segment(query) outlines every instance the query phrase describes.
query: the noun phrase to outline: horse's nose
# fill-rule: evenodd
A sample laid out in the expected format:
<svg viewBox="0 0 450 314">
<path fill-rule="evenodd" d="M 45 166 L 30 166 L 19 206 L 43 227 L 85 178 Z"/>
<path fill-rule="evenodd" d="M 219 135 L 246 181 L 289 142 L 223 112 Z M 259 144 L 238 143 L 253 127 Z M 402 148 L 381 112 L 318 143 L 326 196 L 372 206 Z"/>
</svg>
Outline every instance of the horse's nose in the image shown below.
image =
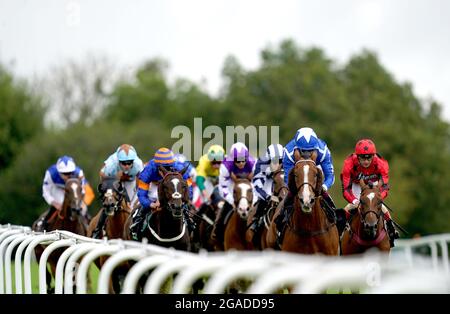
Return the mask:
<svg viewBox="0 0 450 314">
<path fill-rule="evenodd" d="M 315 201 L 314 197 L 310 198 L 307 200 L 306 200 L 302 197 L 301 196 L 300 201 L 302 205 L 310 207 L 313 203 L 314 205 L 314 201 Z"/>
<path fill-rule="evenodd" d="M 376 233 L 377 228 L 377 224 L 375 223 L 364 223 L 364 228 L 370 232 L 372 234 Z"/>
</svg>

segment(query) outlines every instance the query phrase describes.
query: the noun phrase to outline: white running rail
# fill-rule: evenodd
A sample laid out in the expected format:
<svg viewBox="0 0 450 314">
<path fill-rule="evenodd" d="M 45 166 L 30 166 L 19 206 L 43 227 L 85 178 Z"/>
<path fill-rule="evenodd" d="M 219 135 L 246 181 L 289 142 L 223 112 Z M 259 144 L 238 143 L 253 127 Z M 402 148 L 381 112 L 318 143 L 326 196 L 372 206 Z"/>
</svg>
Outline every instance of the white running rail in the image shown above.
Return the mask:
<svg viewBox="0 0 450 314">
<path fill-rule="evenodd" d="M 194 283 L 203 281 L 202 293 L 223 293 L 238 282 L 246 282 L 245 293 L 269 294 L 290 288 L 291 293 L 323 293 L 331 289 L 351 288 L 363 293 L 450 293 L 450 280 L 448 250 L 450 234 L 442 234 L 407 240 L 397 240 L 395 248 L 389 256 L 373 251 L 363 255 L 348 257 L 328 257 L 316 255 L 302 255 L 268 250 L 261 252 L 202 252 L 195 254 L 133 241 L 92 239 L 64 231 L 55 231 L 47 233 L 34 233 L 29 227 L 10 225 L 0 225 L 0 294 L 47 293 L 46 270 L 48 259 L 51 253 L 58 249 L 63 249 L 56 266 L 55 293 L 78 294 L 88 293 L 88 280 L 89 268 L 95 260 L 103 256 L 108 258 L 101 268 L 95 293 L 109 293 L 112 272 L 125 262 L 132 261 L 124 276 L 121 293 L 128 294 L 136 293 L 139 281 L 148 271 L 152 271 L 141 288 L 144 293 L 161 293 L 163 285 L 168 293 L 191 293 Z M 39 261 L 35 259 L 34 248 L 42 243 L 46 247 Z"/>
</svg>

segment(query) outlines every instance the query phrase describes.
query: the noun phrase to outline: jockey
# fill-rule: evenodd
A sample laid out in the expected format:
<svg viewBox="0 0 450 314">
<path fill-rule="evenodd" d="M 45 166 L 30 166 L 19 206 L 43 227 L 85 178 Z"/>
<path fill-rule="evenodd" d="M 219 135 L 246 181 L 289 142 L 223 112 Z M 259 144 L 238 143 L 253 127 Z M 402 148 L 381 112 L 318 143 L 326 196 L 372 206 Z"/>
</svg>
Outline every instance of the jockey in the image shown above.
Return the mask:
<svg viewBox="0 0 450 314">
<path fill-rule="evenodd" d="M 359 199 L 361 192 L 361 187 L 359 183 L 360 179 L 364 180 L 366 184 L 375 182 L 379 185 L 381 196 L 383 200 L 387 197 L 389 189 L 389 167 L 388 162 L 377 153 L 375 143 L 369 139 L 362 139 L 356 144 L 354 153 L 350 154 L 345 160 L 340 178 L 342 183 L 343 197 L 350 203 L 344 208 L 347 220 L 350 216 L 349 210 L 356 209 L 359 205 Z M 392 248 L 394 245 L 394 239 L 399 237 L 398 231 L 394 227 L 390 213 L 384 204 L 382 204 L 382 210 L 390 238 Z"/>
<path fill-rule="evenodd" d="M 143 169 L 143 162 L 138 156 L 134 147 L 128 144 L 123 144 L 117 148 L 116 152 L 112 154 L 105 160 L 104 165 L 100 171 L 100 181 L 102 182 L 106 179 L 111 178 L 120 180 L 122 182 L 126 192 L 126 199 L 132 209 L 138 201 L 136 190 L 136 185 L 137 177 Z M 97 238 L 107 217 L 105 211 L 103 210 L 96 227 L 93 233 L 93 237 Z M 106 191 L 98 191 L 102 194 Z"/>
<path fill-rule="evenodd" d="M 130 226 L 131 233 L 134 239 L 138 240 L 140 235 L 140 230 L 147 214 L 151 211 L 155 212 L 160 205 L 158 198 L 158 184 L 163 178 L 159 167 L 162 167 L 170 171 L 180 171 L 184 169 L 184 165 L 176 160 L 174 154 L 170 149 L 164 147 L 159 149 L 158 149 L 154 156 L 145 166 L 143 170 L 139 175 L 138 180 L 138 191 L 137 193 L 141 206 L 137 207 L 132 217 L 132 223 Z M 187 181 L 189 185 L 190 180 L 188 170 L 183 174 L 183 179 Z M 192 191 L 191 186 L 189 190 L 191 197 Z"/>
<path fill-rule="evenodd" d="M 253 189 L 255 197 L 254 200 L 254 204 L 256 207 L 255 216 L 254 214 L 250 229 L 256 232 L 260 225 L 260 219 L 265 213 L 265 211 L 271 199 L 273 192 L 273 188 L 274 182 L 272 177 L 274 172 L 282 169 L 283 165 L 282 163 L 284 154 L 284 147 L 280 144 L 272 144 L 267 149 L 264 156 L 258 159 L 255 165 L 253 181 Z"/>
<path fill-rule="evenodd" d="M 138 156 L 134 147 L 128 144 L 123 144 L 117 148 L 116 152 L 109 156 L 107 160 L 105 160 L 104 165 L 100 171 L 100 175 L 101 181 L 108 178 L 113 178 L 118 179 L 122 182 L 127 193 L 127 197 L 130 204 L 134 204 L 137 202 L 136 185 L 137 177 L 143 169 L 143 162 Z"/>
<path fill-rule="evenodd" d="M 187 160 L 186 156 L 185 156 L 182 154 L 175 154 L 174 156 L 176 161 L 182 164 L 183 166 L 183 168 L 187 166 L 188 168 L 186 172 L 188 173 L 189 179 L 190 180 L 189 183 L 192 184 L 196 179 L 197 173 L 195 168 L 190 161 Z"/>
<path fill-rule="evenodd" d="M 253 176 L 253 171 L 255 160 L 250 154 L 248 149 L 245 144 L 238 142 L 231 146 L 230 153 L 220 167 L 219 182 L 219 191 L 220 195 L 225 201 L 223 207 L 219 209 L 220 211 L 216 217 L 211 236 L 213 240 L 218 240 L 218 236 L 223 236 L 223 228 L 224 220 L 227 215 L 234 207 L 233 191 L 234 185 L 233 187 L 232 175 L 239 176 L 246 176 L 251 180 Z"/>
<path fill-rule="evenodd" d="M 222 146 L 218 145 L 212 145 L 208 150 L 207 154 L 203 155 L 200 159 L 197 168 L 196 167 L 197 172 L 196 183 L 199 189 L 203 199 L 203 202 L 210 198 L 211 195 L 218 180 L 220 167 L 225 157 L 225 152 Z"/>
<path fill-rule="evenodd" d="M 299 129 L 292 140 L 285 146 L 285 153 L 283 159 L 283 167 L 286 174 L 285 177 L 285 182 L 288 184 L 289 173 L 295 164 L 294 152 L 297 150 L 303 158 L 309 159 L 316 153 L 316 165 L 323 171 L 324 177 L 324 182 L 322 186 L 322 197 L 326 204 L 334 210 L 336 207 L 331 197 L 327 192 L 332 186 L 335 180 L 334 169 L 332 162 L 331 152 L 328 148 L 326 143 L 318 137 L 312 128 L 305 127 Z M 285 213 L 285 207 L 283 207 L 280 212 L 277 218 L 276 223 L 279 232 L 281 230 Z M 286 200 L 285 204 L 290 203 L 293 199 L 291 192 L 290 192 Z"/>
<path fill-rule="evenodd" d="M 65 192 L 65 183 L 68 178 L 80 178 L 82 183 L 82 191 L 84 196 L 82 214 L 87 220 L 88 218 L 87 206 L 91 204 L 95 196 L 93 190 L 84 176 L 83 170 L 76 165 L 74 159 L 69 156 L 63 156 L 58 159 L 56 163 L 51 166 L 46 170 L 42 187 L 43 197 L 50 207 L 46 215 L 37 223 L 38 230 L 46 230 L 48 221 L 49 218 L 54 214 L 55 210 L 61 210 L 63 204 Z"/>
</svg>

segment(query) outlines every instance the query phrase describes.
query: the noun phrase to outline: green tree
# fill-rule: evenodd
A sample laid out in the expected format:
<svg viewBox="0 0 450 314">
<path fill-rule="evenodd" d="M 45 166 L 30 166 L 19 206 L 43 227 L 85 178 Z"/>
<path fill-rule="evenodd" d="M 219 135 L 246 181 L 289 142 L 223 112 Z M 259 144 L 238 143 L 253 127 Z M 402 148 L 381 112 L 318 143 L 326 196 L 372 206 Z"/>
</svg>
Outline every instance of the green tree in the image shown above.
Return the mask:
<svg viewBox="0 0 450 314">
<path fill-rule="evenodd" d="M 13 77 L 4 67 L 0 65 L 0 169 L 4 169 L 12 163 L 25 142 L 43 130 L 43 119 L 45 110 L 41 102 L 41 98 L 31 93 L 28 86 L 23 82 L 16 81 Z"/>
</svg>

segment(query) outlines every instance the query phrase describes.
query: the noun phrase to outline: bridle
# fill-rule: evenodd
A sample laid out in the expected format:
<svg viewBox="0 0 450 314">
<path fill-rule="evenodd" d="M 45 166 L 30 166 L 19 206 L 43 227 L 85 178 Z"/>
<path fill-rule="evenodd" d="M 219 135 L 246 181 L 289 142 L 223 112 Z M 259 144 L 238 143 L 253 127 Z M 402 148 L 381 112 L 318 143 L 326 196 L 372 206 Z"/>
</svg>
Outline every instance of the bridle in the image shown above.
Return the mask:
<svg viewBox="0 0 450 314">
<path fill-rule="evenodd" d="M 171 212 L 173 217 L 179 219 L 183 217 L 183 211 L 188 211 L 188 204 L 182 199 L 183 195 L 177 190 L 171 194 L 171 199 L 167 201 L 167 206 L 168 208 Z M 178 179 L 183 189 L 183 185 L 182 181 L 184 181 L 184 180 L 181 174 L 177 172 L 168 172 L 163 175 L 163 178 L 161 183 L 163 186 L 168 183 L 168 182 L 167 178 L 170 176 L 179 177 L 174 179 Z M 178 205 L 171 201 L 181 200 L 181 205 Z"/>
</svg>

